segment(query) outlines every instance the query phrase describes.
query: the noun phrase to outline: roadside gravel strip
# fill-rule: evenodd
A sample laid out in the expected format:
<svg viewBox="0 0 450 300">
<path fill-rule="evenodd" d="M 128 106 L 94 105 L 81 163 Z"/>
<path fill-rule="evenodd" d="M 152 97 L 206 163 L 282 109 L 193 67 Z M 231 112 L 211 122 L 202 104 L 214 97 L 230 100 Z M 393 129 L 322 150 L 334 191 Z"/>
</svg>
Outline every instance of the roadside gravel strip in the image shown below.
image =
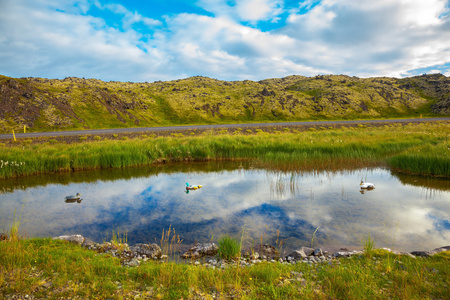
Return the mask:
<svg viewBox="0 0 450 300">
<path fill-rule="evenodd" d="M 295 126 L 328 126 L 333 125 L 350 126 L 356 124 L 374 124 L 381 123 L 385 124 L 394 123 L 422 123 L 427 122 L 450 121 L 450 117 L 443 117 L 439 118 L 435 118 L 399 119 L 377 120 L 362 120 L 340 121 L 320 121 L 298 122 L 261 123 L 235 124 L 203 125 L 168 126 L 166 127 L 148 127 L 126 128 L 104 129 L 67 131 L 45 132 L 21 133 L 16 133 L 16 138 L 26 138 L 49 137 L 66 136 L 83 135 L 92 134 L 90 135 L 111 134 L 141 132 L 179 131 L 192 130 L 204 130 L 226 128 L 234 128 L 271 127 L 280 126 L 284 127 Z M 0 134 L 0 139 L 12 139 L 14 134 Z"/>
</svg>

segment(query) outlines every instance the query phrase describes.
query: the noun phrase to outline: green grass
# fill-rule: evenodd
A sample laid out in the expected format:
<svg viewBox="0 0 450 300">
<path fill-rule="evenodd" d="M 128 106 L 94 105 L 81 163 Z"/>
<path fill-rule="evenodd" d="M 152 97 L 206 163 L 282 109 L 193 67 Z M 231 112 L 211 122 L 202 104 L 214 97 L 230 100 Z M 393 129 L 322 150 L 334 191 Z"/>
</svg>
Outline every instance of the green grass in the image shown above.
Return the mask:
<svg viewBox="0 0 450 300">
<path fill-rule="evenodd" d="M 230 260 L 235 260 L 239 258 L 241 254 L 241 247 L 239 241 L 227 235 L 222 237 L 218 240 L 219 251 L 218 249 L 218 256 L 223 259 Z"/>
<path fill-rule="evenodd" d="M 389 165 L 401 171 L 442 176 L 449 176 L 449 146 L 448 141 L 449 123 L 445 123 L 382 127 L 380 128 L 349 128 L 301 132 L 251 133 L 218 134 L 213 131 L 197 136 L 174 136 L 149 139 L 129 139 L 125 136 L 118 140 L 80 141 L 69 146 L 63 143 L 49 144 L 15 144 L 2 148 L 0 155 L 0 178 L 49 172 L 102 168 L 119 168 L 146 165 L 164 161 L 166 162 L 235 159 L 253 159 L 268 167 L 297 170 L 302 168 L 333 169 L 348 165 L 369 166 L 384 166 Z"/>
<path fill-rule="evenodd" d="M 381 250 L 375 250 L 371 258 L 364 256 L 338 260 L 329 263 L 310 265 L 301 263 L 297 264 L 287 264 L 263 262 L 249 267 L 241 267 L 231 266 L 225 269 L 215 269 L 187 264 L 165 263 L 151 261 L 143 262 L 137 268 L 122 267 L 119 259 L 106 254 L 101 255 L 72 244 L 57 240 L 45 239 L 28 239 L 4 242 L 0 242 L 0 295 L 6 297 L 10 295 L 21 296 L 30 295 L 41 298 L 54 299 L 78 297 L 96 299 L 121 299 L 140 298 L 163 299 L 201 299 L 234 297 L 238 299 L 435 299 L 447 299 L 450 280 L 450 252 L 444 252 L 426 259 L 394 255 Z"/>
<path fill-rule="evenodd" d="M 395 169 L 406 170 L 411 173 L 418 174 L 436 174 L 444 176 L 450 176 L 450 144 L 447 140 L 436 144 L 434 143 L 413 147 L 399 154 L 388 159 L 389 165 Z"/>
</svg>

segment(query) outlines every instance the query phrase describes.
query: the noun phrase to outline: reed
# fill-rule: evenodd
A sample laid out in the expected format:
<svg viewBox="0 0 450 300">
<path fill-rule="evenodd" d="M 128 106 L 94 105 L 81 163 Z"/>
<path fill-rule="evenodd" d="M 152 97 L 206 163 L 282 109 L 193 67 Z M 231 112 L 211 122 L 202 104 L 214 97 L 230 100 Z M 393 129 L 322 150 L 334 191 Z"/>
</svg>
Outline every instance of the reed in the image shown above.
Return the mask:
<svg viewBox="0 0 450 300">
<path fill-rule="evenodd" d="M 168 256 L 175 257 L 175 253 L 177 252 L 178 248 L 178 247 L 182 242 L 183 241 L 177 233 L 176 235 L 176 230 L 170 226 L 167 230 L 163 229 L 160 242 L 161 250 L 162 254 Z"/>
<path fill-rule="evenodd" d="M 446 142 L 435 144 L 428 144 L 415 147 L 409 149 L 388 159 L 388 164 L 393 168 L 406 171 L 417 174 L 434 174 L 444 176 L 450 176 L 450 143 Z"/>
<path fill-rule="evenodd" d="M 18 146 L 14 145 L 2 148 L 0 155 L 0 178 L 4 178 L 39 173 L 101 168 L 119 168 L 152 164 L 157 162 L 238 159 L 252 159 L 275 167 L 294 168 L 310 167 L 320 169 L 352 163 L 362 166 L 384 165 L 388 164 L 395 168 L 410 172 L 445 176 L 449 176 L 449 146 L 447 141 L 449 128 L 447 122 L 429 125 L 425 124 L 386 128 L 358 128 L 323 130 L 312 132 L 281 132 L 277 134 L 217 134 L 213 132 L 198 136 L 162 137 L 151 139 L 106 140 L 79 142 L 68 147 L 64 144 L 27 144 Z"/>
<path fill-rule="evenodd" d="M 365 256 L 369 257 L 370 259 L 372 256 L 375 244 L 375 242 L 370 236 L 370 234 L 369 234 L 364 244 L 364 252 Z"/>
</svg>

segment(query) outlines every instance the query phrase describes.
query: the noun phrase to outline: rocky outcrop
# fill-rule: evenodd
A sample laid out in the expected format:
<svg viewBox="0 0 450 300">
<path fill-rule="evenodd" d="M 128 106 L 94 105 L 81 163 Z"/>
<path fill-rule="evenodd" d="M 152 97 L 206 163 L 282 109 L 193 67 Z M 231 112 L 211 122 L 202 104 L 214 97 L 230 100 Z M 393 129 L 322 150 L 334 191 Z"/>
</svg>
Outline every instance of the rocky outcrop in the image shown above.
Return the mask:
<svg viewBox="0 0 450 300">
<path fill-rule="evenodd" d="M 438 102 L 432 106 L 432 111 L 435 113 L 439 114 L 443 114 L 450 115 L 450 97 L 447 98 L 442 100 Z"/>
</svg>

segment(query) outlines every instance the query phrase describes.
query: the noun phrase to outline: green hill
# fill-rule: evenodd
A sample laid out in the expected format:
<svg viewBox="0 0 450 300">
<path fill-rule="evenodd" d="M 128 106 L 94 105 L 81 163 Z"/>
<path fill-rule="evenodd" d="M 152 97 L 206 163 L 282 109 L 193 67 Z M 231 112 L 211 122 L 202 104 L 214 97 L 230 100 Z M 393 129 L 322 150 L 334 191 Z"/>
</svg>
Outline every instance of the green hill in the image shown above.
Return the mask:
<svg viewBox="0 0 450 300">
<path fill-rule="evenodd" d="M 324 119 L 360 119 L 424 116 L 450 114 L 450 79 L 440 74 L 433 74 L 401 79 L 393 78 L 369 78 L 365 79 L 341 75 L 331 75 L 311 77 L 293 76 L 277 79 L 268 79 L 257 82 L 253 81 L 224 81 L 198 76 L 180 80 L 153 83 L 105 82 L 100 80 L 68 77 L 62 80 L 35 78 L 12 78 L 0 75 L 0 133 L 9 133 L 13 130 L 23 130 L 24 125 L 31 131 L 86 129 L 175 125 L 180 124 L 207 124 L 276 121 L 294 121 Z"/>
</svg>

